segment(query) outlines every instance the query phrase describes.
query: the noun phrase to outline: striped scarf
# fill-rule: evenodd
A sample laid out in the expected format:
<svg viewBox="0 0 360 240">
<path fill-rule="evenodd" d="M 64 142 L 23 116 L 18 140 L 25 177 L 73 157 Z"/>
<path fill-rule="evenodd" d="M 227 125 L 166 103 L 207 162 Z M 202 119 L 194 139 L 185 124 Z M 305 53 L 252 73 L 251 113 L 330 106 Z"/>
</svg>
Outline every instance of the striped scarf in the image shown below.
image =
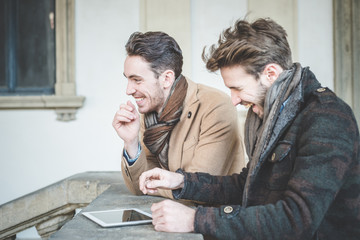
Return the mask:
<svg viewBox="0 0 360 240">
<path fill-rule="evenodd" d="M 181 74 L 175 81 L 172 86 L 170 93 L 165 102 L 160 112 L 159 113 L 153 112 L 145 114 L 144 123 L 145 121 L 145 128 L 143 141 L 147 148 L 153 153 L 160 163 L 165 169 L 169 169 L 168 166 L 168 157 L 169 141 L 171 132 L 176 125 L 179 121 L 182 113 L 183 107 L 183 103 L 186 95 L 188 84 L 185 78 Z"/>
</svg>

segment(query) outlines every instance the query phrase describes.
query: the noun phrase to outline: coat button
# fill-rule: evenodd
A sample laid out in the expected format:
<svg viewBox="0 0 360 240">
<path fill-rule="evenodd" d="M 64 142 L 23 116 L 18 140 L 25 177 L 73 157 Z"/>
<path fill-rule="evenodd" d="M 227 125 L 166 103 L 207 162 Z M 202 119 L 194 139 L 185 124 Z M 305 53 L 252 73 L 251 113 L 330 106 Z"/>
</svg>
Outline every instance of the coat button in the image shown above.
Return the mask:
<svg viewBox="0 0 360 240">
<path fill-rule="evenodd" d="M 320 93 L 326 91 L 326 88 L 318 88 L 316 91 Z"/>
<path fill-rule="evenodd" d="M 274 152 L 271 157 L 271 161 L 274 161 L 276 156 L 276 154 Z"/>
<path fill-rule="evenodd" d="M 190 118 L 191 118 L 192 113 L 190 112 L 192 111 L 189 111 L 187 117 Z"/>
<path fill-rule="evenodd" d="M 232 212 L 233 210 L 234 209 L 230 206 L 226 206 L 224 209 L 224 212 L 228 214 Z"/>
</svg>

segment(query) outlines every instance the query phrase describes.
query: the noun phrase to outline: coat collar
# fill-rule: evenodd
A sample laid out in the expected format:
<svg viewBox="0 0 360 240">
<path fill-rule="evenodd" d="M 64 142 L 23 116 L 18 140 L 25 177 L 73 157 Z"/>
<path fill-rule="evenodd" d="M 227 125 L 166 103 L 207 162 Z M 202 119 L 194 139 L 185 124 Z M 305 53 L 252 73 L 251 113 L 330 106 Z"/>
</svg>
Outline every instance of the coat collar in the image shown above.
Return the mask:
<svg viewBox="0 0 360 240">
<path fill-rule="evenodd" d="M 184 103 L 185 103 L 184 110 L 199 101 L 197 94 L 198 92 L 198 85 L 186 77 L 185 77 L 188 84 L 188 88 Z"/>
</svg>

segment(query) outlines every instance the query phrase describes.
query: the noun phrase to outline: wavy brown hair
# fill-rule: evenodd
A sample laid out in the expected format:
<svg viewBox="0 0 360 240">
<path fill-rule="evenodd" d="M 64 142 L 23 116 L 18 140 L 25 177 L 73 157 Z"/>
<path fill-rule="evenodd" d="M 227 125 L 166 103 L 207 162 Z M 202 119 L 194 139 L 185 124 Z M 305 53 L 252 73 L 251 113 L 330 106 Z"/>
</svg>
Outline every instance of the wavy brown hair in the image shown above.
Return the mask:
<svg viewBox="0 0 360 240">
<path fill-rule="evenodd" d="M 176 79 L 180 75 L 182 71 L 183 59 L 182 52 L 177 42 L 171 37 L 167 34 L 163 32 L 157 31 L 159 32 L 149 32 L 143 33 L 139 32 L 135 32 L 129 37 L 128 41 L 125 46 L 128 56 L 140 56 L 148 62 L 150 63 L 151 70 L 154 72 L 156 78 L 158 78 L 165 70 L 169 69 L 174 71 Z"/>
<path fill-rule="evenodd" d="M 213 44 L 209 49 L 209 51 L 206 55 L 206 47 L 203 49 L 202 58 L 206 64 L 207 69 L 212 72 L 216 71 L 223 67 L 230 67 L 236 65 L 240 65 L 244 67 L 247 73 L 253 75 L 257 80 L 267 64 L 272 63 L 277 63 L 284 69 L 288 69 L 292 66 L 291 51 L 287 39 L 287 33 L 281 26 L 274 21 L 268 18 L 265 19 L 261 18 L 252 23 L 244 20 L 237 20 L 234 26 L 224 30 L 220 36 L 217 44 Z"/>
</svg>

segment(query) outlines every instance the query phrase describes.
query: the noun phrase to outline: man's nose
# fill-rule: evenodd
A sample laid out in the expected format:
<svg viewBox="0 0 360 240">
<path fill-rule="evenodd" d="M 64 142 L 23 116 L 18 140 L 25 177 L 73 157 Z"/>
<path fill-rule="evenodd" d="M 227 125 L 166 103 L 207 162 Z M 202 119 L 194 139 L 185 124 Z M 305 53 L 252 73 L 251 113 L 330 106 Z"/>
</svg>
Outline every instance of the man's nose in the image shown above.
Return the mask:
<svg viewBox="0 0 360 240">
<path fill-rule="evenodd" d="M 129 80 L 128 82 L 126 90 L 126 93 L 127 95 L 131 95 L 135 93 L 136 91 L 134 87 L 133 86 Z"/>
</svg>

